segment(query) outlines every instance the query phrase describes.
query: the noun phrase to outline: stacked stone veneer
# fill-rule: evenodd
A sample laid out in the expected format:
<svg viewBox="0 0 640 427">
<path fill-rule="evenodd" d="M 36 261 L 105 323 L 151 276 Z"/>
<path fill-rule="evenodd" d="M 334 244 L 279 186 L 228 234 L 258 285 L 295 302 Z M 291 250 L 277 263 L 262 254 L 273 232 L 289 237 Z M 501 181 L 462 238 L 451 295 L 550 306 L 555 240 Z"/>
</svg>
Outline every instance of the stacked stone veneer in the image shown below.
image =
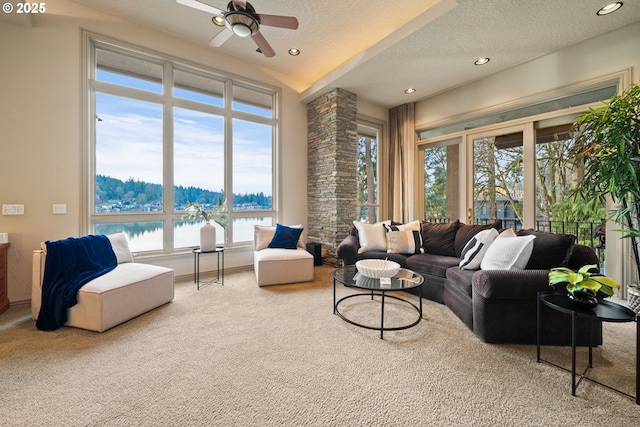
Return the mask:
<svg viewBox="0 0 640 427">
<path fill-rule="evenodd" d="M 307 107 L 308 132 L 308 241 L 320 243 L 322 247 L 323 263 L 338 266 L 342 263 L 336 256 L 336 247 L 349 233 L 357 212 L 357 125 L 356 116 L 357 110 L 356 95 L 341 89 L 337 89 L 311 102 Z"/>
</svg>

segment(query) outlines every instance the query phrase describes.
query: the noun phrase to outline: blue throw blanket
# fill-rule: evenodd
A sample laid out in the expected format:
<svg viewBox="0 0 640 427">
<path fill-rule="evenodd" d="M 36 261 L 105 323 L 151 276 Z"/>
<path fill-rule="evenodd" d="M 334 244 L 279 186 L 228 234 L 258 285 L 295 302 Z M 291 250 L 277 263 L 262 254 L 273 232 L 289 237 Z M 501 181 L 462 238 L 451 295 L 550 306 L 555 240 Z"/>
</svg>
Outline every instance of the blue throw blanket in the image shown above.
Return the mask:
<svg viewBox="0 0 640 427">
<path fill-rule="evenodd" d="M 42 288 L 42 302 L 36 325 L 38 329 L 46 331 L 58 329 L 67 322 L 67 309 L 77 304 L 77 294 L 79 289 L 88 282 L 114 269 L 117 265 L 117 260 L 109 239 L 104 235 L 90 235 L 78 238 L 69 238 L 53 242 L 46 241 L 47 251 Z"/>
</svg>

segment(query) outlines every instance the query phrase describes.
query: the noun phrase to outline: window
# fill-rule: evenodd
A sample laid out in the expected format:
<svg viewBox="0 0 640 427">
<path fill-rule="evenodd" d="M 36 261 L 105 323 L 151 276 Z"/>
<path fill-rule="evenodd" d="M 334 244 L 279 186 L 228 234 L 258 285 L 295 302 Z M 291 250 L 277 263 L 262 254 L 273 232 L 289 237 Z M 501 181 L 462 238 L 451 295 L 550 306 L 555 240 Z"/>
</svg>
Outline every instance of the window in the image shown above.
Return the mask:
<svg viewBox="0 0 640 427">
<path fill-rule="evenodd" d="M 379 173 L 378 164 L 378 157 L 380 128 L 375 125 L 358 123 L 358 151 L 357 166 L 358 170 L 357 179 L 357 203 L 358 209 L 357 218 L 361 221 L 371 223 L 375 223 L 378 221 L 380 208 L 378 192 L 378 177 Z"/>
<path fill-rule="evenodd" d="M 473 197 L 474 205 L 473 210 L 475 222 L 485 222 L 501 218 L 505 227 L 521 228 L 523 216 L 523 155 L 522 132 L 512 134 L 478 138 L 473 141 L 474 163 L 474 181 Z"/>
<path fill-rule="evenodd" d="M 278 122 L 276 112 L 277 90 L 139 51 L 134 51 L 91 39 L 88 64 L 89 134 L 87 181 L 88 185 L 87 228 L 89 232 L 103 233 L 126 232 L 133 252 L 158 252 L 169 253 L 198 245 L 201 222 L 182 221 L 181 216 L 187 201 L 198 202 L 207 209 L 225 201 L 230 221 L 226 230 L 216 224 L 218 243 L 230 246 L 252 242 L 254 225 L 273 225 L 277 214 L 275 207 L 275 148 Z"/>
<path fill-rule="evenodd" d="M 425 219 L 438 222 L 458 218 L 459 206 L 459 179 L 458 175 L 459 165 L 459 139 L 454 139 L 421 147 L 423 152 L 424 174 L 424 196 L 423 200 L 424 206 L 423 212 Z"/>
</svg>

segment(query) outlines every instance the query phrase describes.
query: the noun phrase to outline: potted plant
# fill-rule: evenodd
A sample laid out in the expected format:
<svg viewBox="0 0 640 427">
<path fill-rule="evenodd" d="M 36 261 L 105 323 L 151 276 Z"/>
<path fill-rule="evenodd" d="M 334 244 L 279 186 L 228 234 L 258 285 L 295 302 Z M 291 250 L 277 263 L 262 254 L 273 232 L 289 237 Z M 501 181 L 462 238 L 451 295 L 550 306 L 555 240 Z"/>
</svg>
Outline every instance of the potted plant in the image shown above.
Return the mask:
<svg viewBox="0 0 640 427">
<path fill-rule="evenodd" d="M 216 229 L 210 222 L 212 219 L 224 229 L 226 229 L 228 222 L 228 218 L 226 210 L 226 203 L 219 199 L 217 207 L 210 211 L 203 209 L 199 203 L 189 201 L 185 207 L 185 211 L 182 216 L 182 220 L 193 220 L 204 219 L 206 222 L 204 226 L 200 228 L 200 248 L 202 252 L 206 252 L 215 251 L 216 245 Z"/>
<path fill-rule="evenodd" d="M 640 279 L 640 257 L 638 249 L 638 239 L 640 232 L 640 84 L 636 83 L 619 95 L 615 95 L 601 107 L 591 109 L 579 116 L 574 125 L 576 131 L 572 145 L 569 150 L 569 158 L 576 160 L 578 167 L 584 168 L 584 175 L 579 181 L 573 195 L 594 203 L 603 202 L 606 195 L 610 195 L 616 207 L 608 216 L 621 226 L 622 238 L 630 238 L 637 274 Z"/>
<path fill-rule="evenodd" d="M 580 305 L 595 306 L 598 302 L 597 295 L 600 293 L 609 296 L 613 296 L 613 288 L 620 288 L 620 284 L 615 279 L 595 273 L 598 265 L 593 264 L 583 266 L 577 271 L 564 267 L 551 268 L 548 274 L 550 287 L 562 283 L 566 283 L 566 288 L 569 294 L 570 299 Z"/>
</svg>

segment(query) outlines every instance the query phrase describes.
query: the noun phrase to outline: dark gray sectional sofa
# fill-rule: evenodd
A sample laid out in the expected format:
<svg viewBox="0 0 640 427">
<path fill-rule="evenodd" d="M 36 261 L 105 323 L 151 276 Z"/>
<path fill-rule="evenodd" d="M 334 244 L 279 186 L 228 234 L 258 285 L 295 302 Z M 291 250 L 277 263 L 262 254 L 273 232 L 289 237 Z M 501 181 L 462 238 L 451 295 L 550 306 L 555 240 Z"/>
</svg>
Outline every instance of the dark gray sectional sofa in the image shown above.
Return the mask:
<svg viewBox="0 0 640 427">
<path fill-rule="evenodd" d="M 576 269 L 588 264 L 598 264 L 598 259 L 592 248 L 574 243 L 576 238 L 570 235 L 536 232 L 532 230 L 519 230 L 518 235 L 536 234 L 531 256 L 524 270 L 463 270 L 458 267 L 463 248 L 478 232 L 492 227 L 501 230 L 501 221 L 486 225 L 467 225 L 458 221 L 447 223 L 423 222 L 419 225 L 424 253 L 412 254 L 388 253 L 382 250 L 374 250 L 358 253 L 360 247 L 357 228 L 353 228 L 350 235 L 345 238 L 337 248 L 337 254 L 345 265 L 350 265 L 361 259 L 389 259 L 397 262 L 403 267 L 419 272 L 425 279 L 422 291 L 423 297 L 446 305 L 484 342 L 497 343 L 534 344 L 536 340 L 537 292 L 551 290 L 548 284 L 548 272 L 550 268 L 563 265 Z M 550 309 L 545 306 L 543 310 L 542 343 L 549 345 L 571 345 L 571 320 L 569 316 Z M 588 324 L 579 318 L 577 340 L 579 345 L 588 345 Z M 602 326 L 600 322 L 593 322 L 593 345 L 600 345 L 602 341 Z"/>
</svg>

